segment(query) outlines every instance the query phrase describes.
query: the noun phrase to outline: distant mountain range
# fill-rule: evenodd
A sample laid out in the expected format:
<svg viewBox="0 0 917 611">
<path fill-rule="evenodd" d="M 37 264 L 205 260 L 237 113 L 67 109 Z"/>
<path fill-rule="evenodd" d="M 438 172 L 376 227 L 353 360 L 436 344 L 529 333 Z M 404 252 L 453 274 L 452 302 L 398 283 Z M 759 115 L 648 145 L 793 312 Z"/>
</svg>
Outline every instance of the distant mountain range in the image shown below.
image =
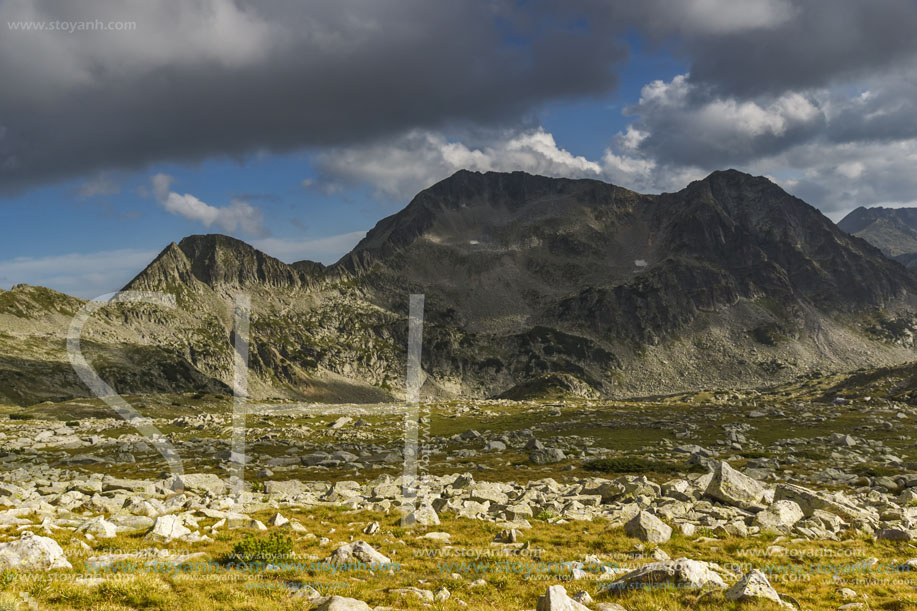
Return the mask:
<svg viewBox="0 0 917 611">
<path fill-rule="evenodd" d="M 917 208 L 892 208 L 874 207 L 870 208 L 860 207 L 850 213 L 837 224 L 842 230 L 862 238 L 879 248 L 888 256 L 909 267 L 917 269 Z"/>
<path fill-rule="evenodd" d="M 177 297 L 178 308 L 121 304 L 97 312 L 83 337 L 91 360 L 118 392 L 227 391 L 232 372 L 231 315 L 233 295 L 245 291 L 253 300 L 250 392 L 256 397 L 328 401 L 385 401 L 403 394 L 409 293 L 425 293 L 426 305 L 422 364 L 427 377 L 422 391 L 426 397 L 524 397 L 560 393 L 586 397 L 643 395 L 716 387 L 749 387 L 782 382 L 804 374 L 915 361 L 917 278 L 866 241 L 842 231 L 818 211 L 764 178 L 729 170 L 714 173 L 676 193 L 644 195 L 595 180 L 555 179 L 521 173 L 478 173 L 462 171 L 418 194 L 405 209 L 379 222 L 353 250 L 331 267 L 312 262 L 283 263 L 236 239 L 218 235 L 192 236 L 170 245 L 125 288 L 171 293 Z M 45 289 L 21 286 L 0 294 L 0 399 L 18 405 L 87 394 L 70 370 L 62 348 L 66 325 L 82 301 Z"/>
</svg>

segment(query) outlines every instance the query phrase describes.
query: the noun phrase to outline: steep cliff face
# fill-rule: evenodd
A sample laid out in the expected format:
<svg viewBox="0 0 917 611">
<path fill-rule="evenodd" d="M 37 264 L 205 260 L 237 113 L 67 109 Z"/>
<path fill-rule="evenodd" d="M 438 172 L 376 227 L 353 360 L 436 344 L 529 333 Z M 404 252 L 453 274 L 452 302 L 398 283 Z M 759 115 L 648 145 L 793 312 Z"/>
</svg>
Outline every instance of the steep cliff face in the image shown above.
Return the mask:
<svg viewBox="0 0 917 611">
<path fill-rule="evenodd" d="M 718 172 L 675 193 L 644 195 L 594 180 L 554 179 L 520 173 L 478 173 L 462 171 L 418 194 L 404 210 L 379 222 L 351 252 L 330 268 L 308 261 L 286 264 L 234 239 L 219 235 L 192 236 L 169 246 L 125 288 L 170 293 L 177 297 L 176 309 L 122 305 L 99 312 L 94 332 L 113 378 L 132 390 L 143 389 L 143 375 L 130 375 L 135 370 L 174 371 L 176 388 L 228 388 L 232 371 L 232 307 L 237 293 L 251 297 L 251 392 L 256 396 L 332 400 L 380 400 L 400 394 L 404 381 L 408 294 L 426 294 L 423 364 L 427 377 L 423 392 L 431 396 L 486 396 L 528 394 L 543 389 L 586 396 L 647 394 L 709 387 L 770 385 L 807 372 L 892 364 L 915 359 L 914 277 L 871 245 L 838 229 L 819 212 L 766 179 L 732 171 Z M 66 322 L 65 314 L 28 313 L 32 334 Z M 0 298 L 9 311 L 35 306 L 3 293 Z M 143 359 L 113 357 L 142 346 Z M 162 378 L 154 375 L 148 387 L 160 391 Z"/>
</svg>

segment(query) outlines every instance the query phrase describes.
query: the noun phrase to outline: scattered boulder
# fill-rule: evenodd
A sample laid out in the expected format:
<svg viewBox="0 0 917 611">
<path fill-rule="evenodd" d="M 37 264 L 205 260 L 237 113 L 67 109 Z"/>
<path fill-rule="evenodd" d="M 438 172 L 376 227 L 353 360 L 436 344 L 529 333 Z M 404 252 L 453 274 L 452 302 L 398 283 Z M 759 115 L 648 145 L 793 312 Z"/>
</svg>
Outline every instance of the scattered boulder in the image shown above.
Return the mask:
<svg viewBox="0 0 917 611">
<path fill-rule="evenodd" d="M 759 507 L 765 496 L 766 490 L 759 482 L 737 471 L 724 461 L 719 461 L 714 468 L 710 481 L 705 490 L 707 496 L 725 504 L 741 508 L 752 508 Z"/>
<path fill-rule="evenodd" d="M 115 524 L 106 520 L 104 517 L 96 517 L 85 521 L 77 528 L 77 532 L 83 532 L 97 538 L 114 538 L 117 534 L 117 528 Z"/>
<path fill-rule="evenodd" d="M 628 536 L 634 537 L 647 542 L 658 544 L 667 542 L 670 538 L 672 533 L 672 529 L 655 515 L 645 511 L 642 511 L 625 524 L 625 531 Z"/>
<path fill-rule="evenodd" d="M 736 602 L 759 602 L 763 600 L 767 600 L 788 607 L 793 607 L 793 605 L 782 600 L 779 594 L 773 589 L 764 573 L 757 569 L 753 569 L 724 593 L 725 600 Z"/>
<path fill-rule="evenodd" d="M 451 541 L 451 534 L 447 532 L 427 532 L 420 538 L 447 543 Z"/>
<path fill-rule="evenodd" d="M 434 602 L 443 602 L 447 600 L 451 597 L 451 593 L 448 589 L 444 587 L 439 587 L 434 593 Z"/>
<path fill-rule="evenodd" d="M 338 596 L 331 596 L 329 597 L 322 597 L 314 600 L 312 609 L 315 611 L 372 611 L 372 608 L 366 603 L 357 599 L 349 598 Z"/>
<path fill-rule="evenodd" d="M 422 526 L 432 526 L 439 525 L 440 521 L 436 512 L 431 505 L 421 505 L 405 517 L 405 524 L 416 524 Z"/>
<path fill-rule="evenodd" d="M 800 507 L 796 502 L 788 500 L 777 500 L 763 511 L 759 512 L 754 518 L 753 525 L 757 526 L 764 532 L 768 532 L 782 534 L 788 534 L 796 523 L 803 519 L 804 514 Z"/>
<path fill-rule="evenodd" d="M 18 540 L 0 543 L 0 568 L 20 570 L 37 570 L 68 569 L 73 567 L 67 560 L 60 545 L 51 538 L 36 535 L 26 530 Z"/>
<path fill-rule="evenodd" d="M 188 490 L 200 493 L 208 493 L 215 496 L 225 494 L 227 490 L 227 485 L 220 477 L 214 474 L 206 473 L 201 473 L 197 474 L 185 474 L 171 478 L 168 482 L 168 488 L 177 492 Z"/>
<path fill-rule="evenodd" d="M 547 449 L 536 450 L 530 453 L 530 458 L 531 462 L 537 465 L 541 465 L 552 464 L 564 461 L 567 457 L 563 451 L 557 448 L 545 448 Z"/>
<path fill-rule="evenodd" d="M 589 608 L 573 599 L 568 596 L 565 588 L 561 585 L 556 585 L 548 587 L 546 594 L 539 598 L 536 609 L 536 611 L 589 611 Z"/>
<path fill-rule="evenodd" d="M 811 517 L 817 509 L 843 517 L 851 519 L 869 519 L 869 514 L 855 506 L 842 497 L 832 498 L 824 494 L 818 493 L 802 486 L 791 484 L 779 484 L 776 488 L 773 500 L 790 500 L 796 502 L 806 517 Z"/>
<path fill-rule="evenodd" d="M 885 528 L 878 531 L 874 537 L 878 540 L 884 540 L 900 542 L 908 542 L 917 538 L 917 530 L 911 530 L 900 528 Z"/>
<path fill-rule="evenodd" d="M 625 591 L 634 588 L 636 584 L 653 584 L 670 583 L 683 588 L 699 589 L 709 586 L 725 589 L 726 585 L 722 578 L 714 569 L 715 565 L 685 558 L 656 562 L 645 565 L 624 575 L 606 586 L 607 591 Z"/>
<path fill-rule="evenodd" d="M 838 593 L 843 600 L 853 600 L 859 597 L 858 596 L 857 592 L 849 588 L 844 587 L 839 589 Z"/>
<path fill-rule="evenodd" d="M 326 560 L 326 561 L 338 564 L 342 564 L 350 561 L 354 559 L 367 563 L 386 564 L 391 564 L 391 559 L 376 550 L 369 544 L 363 541 L 356 541 L 356 542 L 344 544 L 337 548 Z"/>
<path fill-rule="evenodd" d="M 281 527 L 289 523 L 291 521 L 277 512 L 268 522 L 272 526 L 277 527 Z"/>
<path fill-rule="evenodd" d="M 493 542 L 498 543 L 517 543 L 522 534 L 520 530 L 513 528 L 503 530 L 495 536 Z"/>
<path fill-rule="evenodd" d="M 369 524 L 362 530 L 363 534 L 370 535 L 374 535 L 379 532 L 380 528 L 379 522 L 374 521 Z"/>
<path fill-rule="evenodd" d="M 152 527 L 145 537 L 146 540 L 167 543 L 191 534 L 190 529 L 186 528 L 180 518 L 174 515 L 165 515 L 157 517 Z"/>
<path fill-rule="evenodd" d="M 339 418 L 329 425 L 329 429 L 333 430 L 337 430 L 342 428 L 354 420 L 348 416 L 344 416 Z"/>
<path fill-rule="evenodd" d="M 405 588 L 398 588 L 390 590 L 391 593 L 398 594 L 404 597 L 409 596 L 415 597 L 426 602 L 434 602 L 434 593 L 429 590 L 412 587 L 407 587 Z"/>
</svg>

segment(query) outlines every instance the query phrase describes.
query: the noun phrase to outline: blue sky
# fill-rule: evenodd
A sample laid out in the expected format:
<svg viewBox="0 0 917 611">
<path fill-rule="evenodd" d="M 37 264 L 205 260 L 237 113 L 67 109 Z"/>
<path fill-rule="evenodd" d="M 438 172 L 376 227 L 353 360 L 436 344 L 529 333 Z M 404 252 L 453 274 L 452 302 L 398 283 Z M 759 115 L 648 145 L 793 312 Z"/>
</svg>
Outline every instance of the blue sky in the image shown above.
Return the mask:
<svg viewBox="0 0 917 611">
<path fill-rule="evenodd" d="M 19 283 L 39 284 L 86 298 L 118 289 L 169 243 L 195 233 L 228 233 L 288 262 L 307 258 L 329 263 L 346 253 L 376 221 L 402 208 L 417 191 L 463 168 L 596 178 L 644 192 L 674 191 L 714 170 L 732 167 L 767 176 L 836 220 L 858 205 L 913 206 L 917 200 L 917 38 L 917 4 L 898 0 L 700 0 L 597 3 L 587 0 L 492 0 L 480 3 L 430 3 L 426 0 L 393 0 L 385 5 L 356 0 L 304 4 L 279 1 L 251 6 L 235 0 L 199 0 L 176 13 L 167 0 L 128 1 L 118 8 L 101 0 L 28 2 L 0 4 L 0 23 L 8 28 L 0 44 L 0 289 Z M 9 24 L 66 19 L 131 21 L 137 27 L 125 32 L 43 32 Z"/>
</svg>

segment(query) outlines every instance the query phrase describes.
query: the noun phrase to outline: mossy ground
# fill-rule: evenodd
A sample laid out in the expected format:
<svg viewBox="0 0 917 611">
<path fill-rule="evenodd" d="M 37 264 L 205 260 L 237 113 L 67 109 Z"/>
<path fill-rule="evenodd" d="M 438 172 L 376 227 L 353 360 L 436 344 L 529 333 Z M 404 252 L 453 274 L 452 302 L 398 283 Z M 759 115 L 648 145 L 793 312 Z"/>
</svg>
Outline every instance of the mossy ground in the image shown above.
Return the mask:
<svg viewBox="0 0 917 611">
<path fill-rule="evenodd" d="M 602 591 L 602 582 L 592 579 L 571 580 L 571 573 L 562 563 L 596 557 L 598 561 L 584 564 L 588 573 L 597 573 L 601 566 L 634 567 L 649 561 L 654 545 L 641 547 L 618 528 L 610 528 L 604 521 L 556 523 L 538 521 L 522 535 L 531 548 L 517 555 L 492 540 L 501 527 L 496 524 L 446 517 L 439 527 L 403 528 L 398 515 L 316 508 L 302 511 L 283 510 L 285 516 L 301 521 L 309 533 L 292 535 L 294 558 L 276 562 L 282 570 L 236 569 L 226 563 L 235 545 L 249 536 L 264 537 L 268 535 L 242 529 L 220 533 L 212 543 L 165 545 L 178 553 L 194 551 L 205 555 L 175 569 L 132 570 L 124 565 L 119 573 L 94 572 L 87 560 L 97 554 L 137 551 L 150 546 L 137 534 L 93 543 L 93 551 L 81 550 L 76 535 L 54 534 L 75 566 L 72 572 L 3 574 L 0 601 L 26 592 L 44 609 L 91 609 L 106 610 L 149 609 L 187 610 L 244 609 L 303 609 L 304 601 L 293 594 L 307 585 L 317 589 L 399 609 L 531 609 L 548 585 L 564 584 L 570 594 L 585 589 L 597 601 L 617 602 L 629 610 L 724 609 L 770 609 L 769 604 L 741 605 L 726 602 L 721 594 L 677 589 L 632 591 L 617 595 Z M 905 544 L 877 543 L 859 537 L 837 542 L 775 541 L 773 537 L 716 539 L 676 536 L 659 547 L 672 556 L 712 561 L 736 570 L 763 569 L 779 592 L 792 596 L 807 609 L 835 609 L 844 602 L 837 590 L 848 586 L 867 598 L 872 609 L 917 609 L 917 576 L 887 568 L 914 555 L 913 548 Z M 365 540 L 392 559 L 398 570 L 376 573 L 366 571 L 332 572 L 319 563 L 338 546 L 355 539 Z M 404 587 L 448 588 L 452 595 L 449 600 L 431 605 L 390 590 Z M 431 531 L 451 533 L 451 543 L 445 544 L 421 537 Z M 361 534 L 364 525 L 378 520 L 383 528 L 373 536 Z M 881 561 L 870 570 L 862 562 L 871 556 Z M 772 554 L 766 549 L 777 543 L 786 551 Z M 486 585 L 475 587 L 470 584 L 484 578 Z M 266 521 L 271 511 L 254 516 Z"/>
</svg>

